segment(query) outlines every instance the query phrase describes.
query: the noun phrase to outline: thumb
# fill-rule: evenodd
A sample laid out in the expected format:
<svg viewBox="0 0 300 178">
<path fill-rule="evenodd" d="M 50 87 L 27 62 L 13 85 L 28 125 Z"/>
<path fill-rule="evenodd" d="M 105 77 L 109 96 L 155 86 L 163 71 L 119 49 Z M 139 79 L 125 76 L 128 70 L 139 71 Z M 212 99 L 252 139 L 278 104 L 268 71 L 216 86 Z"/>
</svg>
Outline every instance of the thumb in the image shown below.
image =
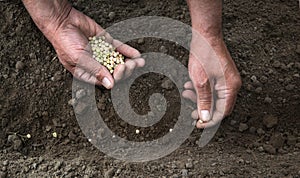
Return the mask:
<svg viewBox="0 0 300 178">
<path fill-rule="evenodd" d="M 207 121 L 211 120 L 211 114 L 210 114 L 212 103 L 212 94 L 209 80 L 208 79 L 204 81 L 198 81 L 194 83 L 194 85 L 196 90 L 197 98 L 197 102 L 198 114 L 201 120 L 205 122 L 209 122 Z"/>
<path fill-rule="evenodd" d="M 83 69 L 87 72 L 89 73 L 97 79 L 105 88 L 110 89 L 114 86 L 114 80 L 112 76 L 108 70 L 102 65 L 99 62 L 92 58 L 92 57 L 88 52 L 84 52 L 81 56 L 77 61 L 77 66 Z"/>
</svg>

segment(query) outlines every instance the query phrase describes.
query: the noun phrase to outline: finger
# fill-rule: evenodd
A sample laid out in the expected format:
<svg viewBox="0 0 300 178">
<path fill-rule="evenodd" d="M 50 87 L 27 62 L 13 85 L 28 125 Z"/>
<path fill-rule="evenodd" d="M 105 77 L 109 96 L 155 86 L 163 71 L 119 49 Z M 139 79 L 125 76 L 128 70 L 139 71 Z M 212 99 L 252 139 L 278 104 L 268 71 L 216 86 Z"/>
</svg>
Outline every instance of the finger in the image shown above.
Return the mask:
<svg viewBox="0 0 300 178">
<path fill-rule="evenodd" d="M 125 73 L 125 78 L 128 78 L 132 73 L 136 66 L 137 65 L 135 61 L 128 59 L 127 59 L 125 63 L 125 68 L 126 66 Z"/>
<path fill-rule="evenodd" d="M 191 113 L 191 117 L 196 120 L 199 119 L 198 110 L 195 110 Z"/>
<path fill-rule="evenodd" d="M 206 122 L 201 122 L 199 119 L 196 125 L 196 127 L 201 129 L 206 128 L 212 127 L 219 123 L 220 122 L 221 122 L 224 117 L 225 116 L 221 113 L 216 111 L 216 112 L 213 113 L 213 117 L 210 121 Z"/>
<path fill-rule="evenodd" d="M 194 90 L 194 87 L 192 82 L 190 81 L 189 81 L 184 84 L 184 88 L 187 89 Z"/>
<path fill-rule="evenodd" d="M 112 42 L 112 44 L 115 48 L 116 46 L 116 50 L 125 56 L 129 58 L 139 58 L 141 55 L 139 51 L 132 47 L 119 41 L 114 39 Z"/>
<path fill-rule="evenodd" d="M 141 58 L 135 58 L 137 59 L 132 59 L 135 63 L 136 61 L 136 67 L 140 67 L 138 68 L 143 67 L 145 66 L 145 59 Z"/>
<path fill-rule="evenodd" d="M 230 114 L 232 111 L 235 104 L 235 103 L 237 96 L 237 92 L 239 91 L 231 89 L 233 90 L 222 90 L 217 92 L 218 98 L 217 102 L 216 100 L 216 105 L 219 109 L 219 111 L 221 111 L 221 107 L 224 108 L 223 111 L 226 116 Z"/>
<path fill-rule="evenodd" d="M 114 71 L 113 75 L 116 82 L 121 80 L 123 78 L 126 68 L 125 64 L 120 64 L 119 65 L 118 64 L 114 70 Z"/>
<path fill-rule="evenodd" d="M 76 67 L 78 67 L 82 69 L 86 72 L 90 73 L 91 75 L 95 76 L 96 79 L 100 81 L 103 86 L 108 89 L 110 89 L 112 88 L 114 84 L 114 80 L 109 71 L 97 61 L 93 59 L 91 55 L 88 51 L 84 51 L 78 59 L 76 65 Z"/>
<path fill-rule="evenodd" d="M 217 99 L 215 102 L 215 109 L 213 113 L 212 119 L 210 121 L 202 123 L 197 123 L 196 127 L 197 126 L 199 128 L 206 128 L 211 127 L 215 125 L 220 122 L 225 116 L 227 111 L 228 114 L 229 108 L 231 108 L 227 106 L 229 106 L 227 102 L 228 98 L 229 97 L 230 97 L 229 93 L 226 93 L 229 91 L 224 89 L 225 90 L 221 90 L 217 91 Z"/>
<path fill-rule="evenodd" d="M 182 96 L 185 98 L 190 100 L 195 103 L 197 102 L 197 97 L 195 92 L 191 90 L 185 90 L 182 92 Z"/>
<path fill-rule="evenodd" d="M 76 78 L 85 82 L 95 85 L 101 85 L 101 82 L 100 81 L 96 79 L 96 77 L 90 74 L 89 74 L 82 69 L 78 68 L 75 67 L 68 64 L 64 65 L 64 67 Z"/>
<path fill-rule="evenodd" d="M 77 67 L 78 68 L 74 69 L 74 71 L 73 76 L 78 79 L 94 85 L 102 85 L 102 84 L 96 77 L 82 69 Z"/>
<path fill-rule="evenodd" d="M 207 79 L 203 81 L 205 82 L 200 81 L 194 84 L 197 95 L 197 104 L 199 115 L 201 120 L 205 122 L 209 121 L 211 118 L 211 114 L 210 114 L 212 103 L 212 96 L 210 83 L 208 79 Z"/>
</svg>

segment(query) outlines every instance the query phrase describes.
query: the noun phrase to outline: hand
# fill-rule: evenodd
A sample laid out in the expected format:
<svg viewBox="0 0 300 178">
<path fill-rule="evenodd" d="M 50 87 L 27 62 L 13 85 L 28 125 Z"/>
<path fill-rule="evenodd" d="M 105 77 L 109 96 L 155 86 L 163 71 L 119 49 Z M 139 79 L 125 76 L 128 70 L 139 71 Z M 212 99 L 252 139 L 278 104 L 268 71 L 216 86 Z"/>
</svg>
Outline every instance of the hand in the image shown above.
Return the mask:
<svg viewBox="0 0 300 178">
<path fill-rule="evenodd" d="M 241 81 L 239 73 L 223 41 L 224 40 L 217 40 L 213 43 L 207 43 L 211 48 L 211 52 L 205 45 L 201 45 L 205 42 L 199 40 L 192 40 L 191 49 L 195 54 L 190 54 L 189 65 L 189 72 L 192 82 L 188 82 L 184 85 L 185 89 L 182 95 L 196 103 L 197 103 L 197 110 L 192 112 L 192 116 L 194 119 L 198 119 L 197 128 L 204 128 L 213 126 L 220 122 L 225 116 L 230 114 L 234 106 L 238 91 L 241 85 Z M 206 55 L 202 60 L 196 57 L 203 56 L 204 55 Z M 216 54 L 215 55 L 211 53 L 212 51 Z M 212 103 L 213 98 L 216 100 Z"/>
<path fill-rule="evenodd" d="M 142 67 L 145 63 L 144 59 L 140 58 L 140 52 L 129 46 L 111 38 L 112 37 L 103 30 L 95 21 L 70 6 L 68 2 L 64 0 L 46 0 L 42 2 L 33 0 L 24 0 L 25 5 L 37 25 L 49 40 L 52 44 L 56 51 L 59 59 L 63 66 L 77 78 L 90 83 L 104 86 L 109 89 L 113 87 L 115 81 L 121 80 L 124 76 L 127 77 L 131 74 L 135 67 Z M 92 54 L 90 46 L 88 44 L 88 38 L 99 35 L 104 35 L 109 43 L 110 42 L 122 54 L 127 57 L 132 58 L 132 60 L 126 60 L 125 64 L 118 65 L 115 70 L 113 76 L 110 73 L 105 67 L 92 58 Z M 35 7 L 38 11 L 34 11 Z"/>
</svg>

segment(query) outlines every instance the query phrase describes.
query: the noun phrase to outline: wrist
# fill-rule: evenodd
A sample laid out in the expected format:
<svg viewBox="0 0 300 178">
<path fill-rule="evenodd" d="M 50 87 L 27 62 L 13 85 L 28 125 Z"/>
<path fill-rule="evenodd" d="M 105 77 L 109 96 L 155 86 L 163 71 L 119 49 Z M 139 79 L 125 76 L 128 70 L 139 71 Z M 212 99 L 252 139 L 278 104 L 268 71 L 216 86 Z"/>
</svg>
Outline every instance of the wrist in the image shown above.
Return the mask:
<svg viewBox="0 0 300 178">
<path fill-rule="evenodd" d="M 22 0 L 26 8 L 33 20 L 37 26 L 50 41 L 51 36 L 53 36 L 56 30 L 65 22 L 68 17 L 71 10 L 72 10 L 72 5 L 67 1 L 69 0 Z"/>
</svg>

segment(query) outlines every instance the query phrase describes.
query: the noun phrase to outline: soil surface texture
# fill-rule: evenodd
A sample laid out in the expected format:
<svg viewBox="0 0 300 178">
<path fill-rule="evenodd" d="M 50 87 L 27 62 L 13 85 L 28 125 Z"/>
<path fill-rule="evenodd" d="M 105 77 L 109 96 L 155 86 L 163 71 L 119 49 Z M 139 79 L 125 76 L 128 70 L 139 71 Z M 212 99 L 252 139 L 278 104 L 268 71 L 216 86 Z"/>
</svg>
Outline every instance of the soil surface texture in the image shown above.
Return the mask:
<svg viewBox="0 0 300 178">
<path fill-rule="evenodd" d="M 202 130 L 195 129 L 188 139 L 175 151 L 169 155 L 157 160 L 141 163 L 134 163 L 117 160 L 106 155 L 93 146 L 81 131 L 75 116 L 75 112 L 84 112 L 86 105 L 72 98 L 72 76 L 60 63 L 52 46 L 36 27 L 20 0 L 0 0 L 0 138 L 0 178 L 15 177 L 162 177 L 300 177 L 300 33 L 300 17 L 299 2 L 295 0 L 267 0 L 263 1 L 253 0 L 224 0 L 223 21 L 224 38 L 241 74 L 243 82 L 234 111 L 229 117 L 225 118 L 217 133 L 208 145 L 202 148 L 197 146 Z M 106 124 L 121 137 L 135 141 L 153 140 L 166 134 L 176 122 L 180 108 L 180 94 L 174 84 L 165 76 L 153 73 L 138 78 L 130 89 L 130 102 L 136 113 L 145 114 L 151 110 L 148 101 L 151 94 L 159 92 L 165 96 L 167 103 L 167 113 L 157 125 L 149 128 L 139 128 L 122 121 L 115 112 L 110 97 L 110 92 L 101 87 L 96 87 L 96 99 L 99 112 L 104 116 Z M 96 20 L 104 28 L 126 19 L 143 16 L 166 16 L 190 25 L 190 17 L 186 2 L 182 0 L 121 0 L 117 1 L 101 0 L 94 1 L 82 0 L 72 0 L 74 7 Z M 189 52 L 175 43 L 162 39 L 144 38 L 127 42 L 142 52 L 162 52 L 172 56 L 187 67 Z M 87 96 L 86 91 L 79 88 L 75 92 L 78 98 Z M 136 134 L 138 128 L 140 133 Z"/>
</svg>

